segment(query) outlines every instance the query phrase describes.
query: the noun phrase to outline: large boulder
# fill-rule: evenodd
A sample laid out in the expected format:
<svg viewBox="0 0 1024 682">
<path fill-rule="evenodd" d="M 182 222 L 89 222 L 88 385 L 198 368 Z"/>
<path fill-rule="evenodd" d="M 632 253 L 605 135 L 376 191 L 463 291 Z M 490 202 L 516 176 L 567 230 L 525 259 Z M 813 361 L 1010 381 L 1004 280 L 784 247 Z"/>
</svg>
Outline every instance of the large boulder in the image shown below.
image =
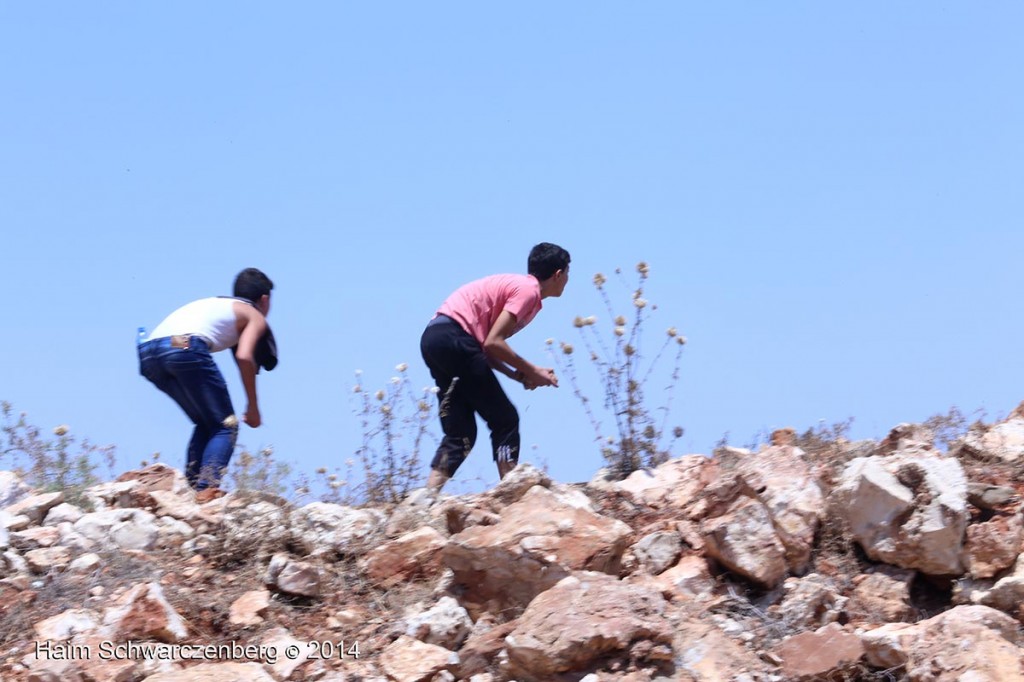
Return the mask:
<svg viewBox="0 0 1024 682">
<path fill-rule="evenodd" d="M 724 633 L 719 627 L 695 620 L 680 621 L 675 629 L 674 644 L 676 673 L 673 679 L 701 682 L 736 682 L 743 680 L 773 679 L 767 675 L 769 667 L 740 642 Z"/>
<path fill-rule="evenodd" d="M 1012 566 L 1020 554 L 1024 537 L 1024 525 L 1019 514 L 1008 516 L 996 516 L 988 521 L 968 526 L 965 547 L 968 570 L 972 578 L 990 578 Z"/>
<path fill-rule="evenodd" d="M 777 445 L 768 448 L 753 456 L 743 458 L 739 463 L 738 474 L 751 495 L 763 504 L 772 522 L 776 534 L 785 549 L 785 558 L 789 570 L 796 573 L 803 572 L 808 565 L 815 536 L 820 523 L 824 507 L 824 493 L 811 464 L 802 449 L 789 445 Z"/>
<path fill-rule="evenodd" d="M 1015 464 L 1024 459 L 1024 414 L 1020 406 L 1008 420 L 986 427 L 974 428 L 966 436 L 951 447 L 951 452 L 957 456 L 1009 464 Z"/>
<path fill-rule="evenodd" d="M 913 614 L 913 609 L 910 599 L 910 587 L 915 575 L 915 571 L 880 565 L 871 572 L 858 575 L 853 578 L 853 588 L 845 607 L 846 614 L 851 622 L 877 624 L 910 620 Z"/>
<path fill-rule="evenodd" d="M 909 682 L 1024 682 L 1021 664 L 1024 659 L 1019 625 L 1016 620 L 1001 612 L 984 606 L 958 606 L 937 616 L 914 624 L 892 623 L 861 633 L 867 660 L 872 666 L 889 669 L 904 667 Z"/>
<path fill-rule="evenodd" d="M 815 682 L 819 680 L 848 678 L 848 674 L 854 672 L 865 652 L 863 644 L 856 635 L 845 630 L 837 624 L 833 623 L 814 631 L 808 631 L 787 638 L 774 649 L 774 653 L 781 659 L 784 679 L 794 682 Z"/>
<path fill-rule="evenodd" d="M 963 543 L 968 520 L 966 479 L 960 463 L 954 459 L 927 453 L 910 454 L 898 452 L 891 455 L 857 458 L 848 464 L 833 495 L 833 509 L 848 525 L 854 537 L 871 559 L 905 568 L 915 569 L 930 575 L 959 575 L 964 572 Z"/>
<path fill-rule="evenodd" d="M 130 508 L 116 508 L 85 514 L 72 525 L 74 532 L 87 540 L 93 547 L 109 550 L 123 549 L 146 550 L 153 548 L 159 533 L 157 518 L 151 513 L 142 509 Z"/>
<path fill-rule="evenodd" d="M 579 572 L 567 577 L 532 601 L 519 620 L 517 626 L 505 640 L 510 661 L 521 677 L 537 680 L 550 680 L 563 673 L 588 671 L 607 656 L 620 656 L 651 659 L 655 663 L 672 660 L 673 627 L 666 616 L 667 603 L 658 592 L 628 585 L 607 574 L 590 572 Z"/>
<path fill-rule="evenodd" d="M 221 528 L 208 550 L 211 559 L 216 563 L 230 563 L 253 559 L 262 560 L 286 549 L 292 537 L 286 508 L 275 502 L 257 499 L 245 500 L 232 495 L 226 499 L 221 520 Z"/>
<path fill-rule="evenodd" d="M 588 570 L 617 574 L 622 554 L 632 531 L 626 524 L 565 503 L 555 493 L 536 485 L 519 501 L 504 509 L 497 525 L 469 527 L 451 538 L 442 553 L 443 561 L 454 573 L 453 588 L 471 613 L 485 611 L 496 613 L 509 607 L 514 611 L 524 608 L 533 598 L 576 570 Z"/>
<path fill-rule="evenodd" d="M 453 650 L 458 649 L 469 635 L 473 627 L 473 623 L 465 609 L 452 597 L 444 596 L 435 605 L 419 614 L 407 618 L 405 634 L 425 642 Z"/>
<path fill-rule="evenodd" d="M 763 586 L 775 587 L 787 576 L 786 552 L 783 544 L 776 533 L 770 516 L 763 504 L 752 498 L 740 496 L 721 515 L 702 521 L 702 530 L 705 536 L 705 553 L 727 568 Z"/>
<path fill-rule="evenodd" d="M 3 511 L 12 517 L 26 516 L 32 525 L 41 525 L 50 509 L 64 502 L 64 493 L 59 491 L 33 495 L 20 499 L 16 502 L 5 507 Z"/>
<path fill-rule="evenodd" d="M 706 482 L 705 468 L 710 461 L 703 455 L 687 455 L 682 457 L 669 460 L 653 469 L 639 469 L 620 482 L 611 482 L 596 478 L 588 484 L 591 488 L 599 490 L 611 490 L 623 492 L 636 503 L 655 508 L 685 508 L 698 498 Z"/>
<path fill-rule="evenodd" d="M 358 509 L 330 503 L 313 502 L 293 512 L 290 519 L 291 529 L 295 544 L 302 551 L 312 556 L 342 556 L 350 554 L 363 548 L 367 539 L 382 527 L 386 519 L 385 515 L 377 509 Z"/>
<path fill-rule="evenodd" d="M 366 554 L 360 562 L 361 569 L 375 582 L 385 587 L 413 578 L 434 577 L 440 572 L 440 553 L 448 540 L 431 526 L 424 526 L 392 541 L 384 543 Z"/>
<path fill-rule="evenodd" d="M 1012 569 L 993 582 L 989 581 L 961 581 L 960 590 L 956 596 L 958 601 L 974 604 L 978 604 L 998 609 L 1012 615 L 1017 615 L 1024 600 L 1024 553 L 1018 557 Z"/>
</svg>

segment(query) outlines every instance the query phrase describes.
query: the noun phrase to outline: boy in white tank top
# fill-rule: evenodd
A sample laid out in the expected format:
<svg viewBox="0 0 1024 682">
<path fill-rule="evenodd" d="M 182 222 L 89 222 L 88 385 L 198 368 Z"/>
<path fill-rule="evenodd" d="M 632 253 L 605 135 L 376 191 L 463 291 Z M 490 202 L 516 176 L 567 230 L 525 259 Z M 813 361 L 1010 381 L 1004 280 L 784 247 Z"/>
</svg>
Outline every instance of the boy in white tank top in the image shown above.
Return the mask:
<svg viewBox="0 0 1024 682">
<path fill-rule="evenodd" d="M 258 269 L 249 268 L 239 273 L 234 282 L 234 297 L 205 298 L 189 303 L 173 312 L 158 325 L 146 341 L 139 346 L 140 373 L 175 401 L 183 410 L 195 426 L 188 448 L 185 470 L 186 477 L 192 487 L 199 492 L 197 499 L 204 501 L 220 496 L 219 485 L 235 447 L 239 421 L 234 412 L 224 379 L 211 354 L 229 348 L 233 349 L 247 398 L 247 407 L 241 419 L 252 428 L 260 427 L 261 419 L 256 389 L 256 375 L 261 365 L 271 370 L 276 363 L 276 347 L 267 358 L 267 344 L 273 342 L 266 320 L 270 307 L 271 280 Z"/>
</svg>

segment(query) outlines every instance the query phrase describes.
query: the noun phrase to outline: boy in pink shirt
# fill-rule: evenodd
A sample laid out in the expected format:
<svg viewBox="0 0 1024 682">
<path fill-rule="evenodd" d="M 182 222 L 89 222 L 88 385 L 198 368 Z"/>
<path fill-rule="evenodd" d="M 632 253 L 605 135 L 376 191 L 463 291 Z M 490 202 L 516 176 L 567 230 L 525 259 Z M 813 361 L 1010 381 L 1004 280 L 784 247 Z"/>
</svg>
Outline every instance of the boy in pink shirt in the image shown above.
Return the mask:
<svg viewBox="0 0 1024 682">
<path fill-rule="evenodd" d="M 520 442 L 518 414 L 494 374 L 494 369 L 521 383 L 528 391 L 540 386 L 559 386 L 553 369 L 539 367 L 517 355 L 506 340 L 527 325 L 541 309 L 543 298 L 561 296 L 568 281 L 570 254 L 564 249 L 548 242 L 534 246 L 528 257 L 528 275 L 506 274 L 493 275 L 464 285 L 447 298 L 426 328 L 421 339 L 421 353 L 439 389 L 440 417 L 444 436 L 431 465 L 428 488 L 436 492 L 447 482 L 463 462 L 475 443 L 477 432 L 475 413 L 479 413 L 490 429 L 493 454 L 501 479 L 518 463 Z"/>
</svg>

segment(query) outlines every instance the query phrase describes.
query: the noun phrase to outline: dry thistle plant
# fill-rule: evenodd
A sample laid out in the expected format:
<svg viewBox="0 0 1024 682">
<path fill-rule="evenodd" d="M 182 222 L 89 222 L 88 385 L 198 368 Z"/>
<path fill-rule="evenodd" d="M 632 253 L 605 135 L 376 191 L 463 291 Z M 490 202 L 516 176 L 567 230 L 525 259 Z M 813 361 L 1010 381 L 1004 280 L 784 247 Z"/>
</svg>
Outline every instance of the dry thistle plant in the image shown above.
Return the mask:
<svg viewBox="0 0 1024 682">
<path fill-rule="evenodd" d="M 278 496 L 284 497 L 295 488 L 290 483 L 291 467 L 287 463 L 275 460 L 273 446 L 262 447 L 255 456 L 244 446 L 238 446 L 240 451 L 232 457 L 228 473 L 228 479 L 233 489 L 240 492 L 269 493 Z"/>
<path fill-rule="evenodd" d="M 557 351 L 551 338 L 547 343 L 558 370 L 568 378 L 574 393 L 581 402 L 601 445 L 601 452 L 614 476 L 622 478 L 641 468 L 656 466 L 668 459 L 671 445 L 684 434 L 680 425 L 667 429 L 675 389 L 678 383 L 682 351 L 686 341 L 673 326 L 667 329 L 651 362 L 645 362 L 644 345 L 652 314 L 658 308 L 646 299 L 644 288 L 649 275 L 649 265 L 642 261 L 636 266 L 637 282 L 635 288 L 625 282 L 620 269 L 615 271 L 626 290 L 632 290 L 629 316 L 617 312 L 605 287 L 607 280 L 600 272 L 594 276 L 593 283 L 603 301 L 611 322 L 611 343 L 606 339 L 607 333 L 599 331 L 596 316 L 576 317 L 574 321 L 589 359 L 598 376 L 603 396 L 603 406 L 614 418 L 614 432 L 606 430 L 595 414 L 591 401 L 582 388 L 575 362 L 576 353 L 572 344 L 561 342 Z M 652 405 L 646 391 L 652 376 L 663 378 L 663 374 L 654 374 L 665 357 L 672 357 L 671 372 L 665 385 L 663 402 L 657 406 Z"/>
<path fill-rule="evenodd" d="M 356 412 L 360 419 L 362 443 L 355 453 L 362 470 L 363 480 L 356 491 L 350 491 L 348 498 L 368 503 L 398 503 L 412 490 L 422 484 L 423 467 L 421 455 L 426 447 L 431 450 L 437 446 L 437 440 L 431 433 L 430 426 L 436 419 L 436 387 L 426 387 L 418 394 L 414 391 L 407 372 L 408 366 L 402 363 L 396 366 L 397 375 L 392 377 L 385 388 L 372 392 L 364 388 L 360 382 L 362 372 L 357 370 L 353 392 L 360 402 Z M 348 484 L 346 480 L 328 480 L 336 490 Z"/>
<path fill-rule="evenodd" d="M 115 449 L 113 445 L 101 446 L 93 445 L 86 439 L 79 441 L 71 435 L 68 425 L 60 425 L 53 429 L 56 440 L 48 440 L 41 437 L 40 430 L 27 422 L 27 414 L 21 411 L 15 421 L 13 407 L 8 401 L 1 401 L 0 405 L 3 421 L 0 431 L 2 435 L 0 457 L 8 461 L 11 468 L 32 487 L 46 492 L 63 491 L 68 502 L 77 504 L 81 502 L 81 495 L 84 490 L 100 481 L 95 472 L 101 459 L 110 473 L 115 465 Z M 73 452 L 73 446 L 78 443 L 77 452 Z"/>
</svg>

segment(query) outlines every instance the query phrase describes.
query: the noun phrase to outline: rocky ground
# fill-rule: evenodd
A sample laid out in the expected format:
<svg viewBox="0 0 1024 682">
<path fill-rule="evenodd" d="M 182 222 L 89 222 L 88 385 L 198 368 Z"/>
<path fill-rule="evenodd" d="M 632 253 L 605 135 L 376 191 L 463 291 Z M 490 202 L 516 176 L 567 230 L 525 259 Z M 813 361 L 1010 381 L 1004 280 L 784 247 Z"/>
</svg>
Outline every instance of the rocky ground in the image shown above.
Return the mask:
<svg viewBox="0 0 1024 682">
<path fill-rule="evenodd" d="M 319 502 L 298 507 L 272 495 L 239 492 L 199 505 L 177 470 L 158 464 L 89 489 L 79 505 L 67 504 L 62 493 L 31 492 L 11 472 L 0 472 L 0 670 L 2 680 L 155 682 L 303 680 L 340 681 L 655 681 L 911 680 L 917 682 L 1010 682 L 1024 679 L 1022 516 L 1024 409 L 1003 422 L 975 429 L 943 453 L 923 426 L 899 425 L 883 442 L 801 439 L 784 429 L 759 453 L 724 447 L 711 458 L 692 454 L 614 482 L 599 475 L 587 484 L 562 485 L 526 464 L 487 493 L 432 500 L 420 491 L 395 508 L 351 508 Z"/>
</svg>

